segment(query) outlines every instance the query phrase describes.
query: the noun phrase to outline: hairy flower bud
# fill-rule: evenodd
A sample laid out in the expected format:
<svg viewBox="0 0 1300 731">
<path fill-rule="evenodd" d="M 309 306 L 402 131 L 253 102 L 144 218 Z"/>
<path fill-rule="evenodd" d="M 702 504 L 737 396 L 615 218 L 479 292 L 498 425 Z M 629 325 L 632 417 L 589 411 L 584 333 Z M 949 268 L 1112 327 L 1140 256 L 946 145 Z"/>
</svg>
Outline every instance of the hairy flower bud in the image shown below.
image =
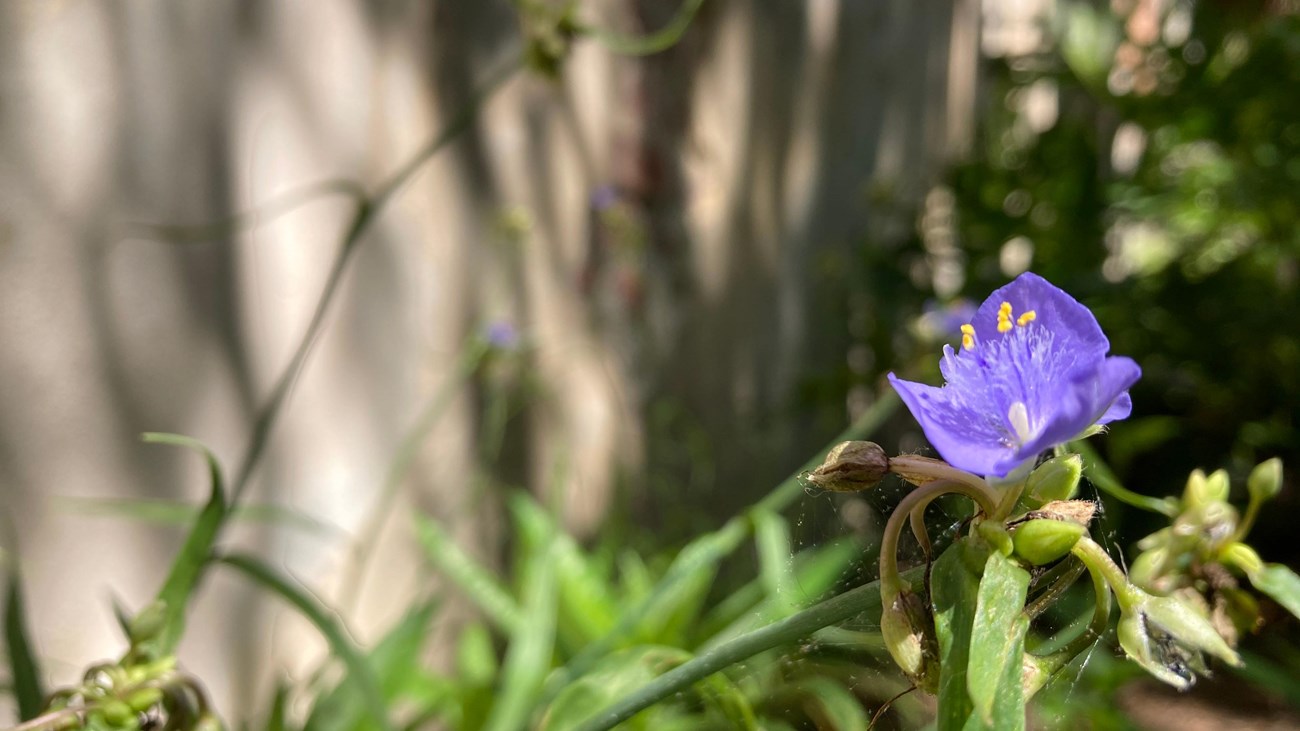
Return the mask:
<svg viewBox="0 0 1300 731">
<path fill-rule="evenodd" d="M 1052 563 L 1065 556 L 1073 547 L 1087 530 L 1085 526 L 1072 521 L 1048 518 L 1040 518 L 1027 521 L 1016 527 L 1013 537 L 1016 554 L 1033 565 L 1044 565 Z"/>
<path fill-rule="evenodd" d="M 1038 466 L 1030 475 L 1026 484 L 1029 497 L 1044 503 L 1072 498 L 1076 492 L 1082 473 L 1082 457 L 1077 454 L 1069 454 L 1053 458 Z"/>
<path fill-rule="evenodd" d="M 863 441 L 845 441 L 833 448 L 827 455 L 822 465 L 808 475 L 808 481 L 824 489 L 839 492 L 854 492 L 870 489 L 880 482 L 889 471 L 890 460 L 882 448 L 873 442 Z"/>
</svg>

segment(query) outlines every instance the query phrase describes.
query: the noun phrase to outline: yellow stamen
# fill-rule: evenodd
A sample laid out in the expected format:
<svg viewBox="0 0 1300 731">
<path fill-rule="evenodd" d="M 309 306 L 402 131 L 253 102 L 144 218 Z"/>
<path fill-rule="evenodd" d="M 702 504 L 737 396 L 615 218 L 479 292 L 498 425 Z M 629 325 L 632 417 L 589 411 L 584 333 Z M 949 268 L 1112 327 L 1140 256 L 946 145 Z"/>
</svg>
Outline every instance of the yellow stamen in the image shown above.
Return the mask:
<svg viewBox="0 0 1300 731">
<path fill-rule="evenodd" d="M 1017 324 L 1022 327 L 1035 320 L 1036 318 L 1036 311 L 1030 310 L 1023 313 L 1017 320 Z"/>
<path fill-rule="evenodd" d="M 964 335 L 969 335 L 973 336 L 975 332 L 973 325 L 968 323 L 960 326 L 960 332 Z"/>
<path fill-rule="evenodd" d="M 969 334 L 963 334 L 961 342 L 963 349 L 968 351 L 974 349 L 974 339 L 973 335 Z"/>
<path fill-rule="evenodd" d="M 1008 302 L 1003 302 L 999 307 L 997 315 L 997 329 L 999 333 L 1004 333 L 1012 329 L 1012 305 Z"/>
</svg>

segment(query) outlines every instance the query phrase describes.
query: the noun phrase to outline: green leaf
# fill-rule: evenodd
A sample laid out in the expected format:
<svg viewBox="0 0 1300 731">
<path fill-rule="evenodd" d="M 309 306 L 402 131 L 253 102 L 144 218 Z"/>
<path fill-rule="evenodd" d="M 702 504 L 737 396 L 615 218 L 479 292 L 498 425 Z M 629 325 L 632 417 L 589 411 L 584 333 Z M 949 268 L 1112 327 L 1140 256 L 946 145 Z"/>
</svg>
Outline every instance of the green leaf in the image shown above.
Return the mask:
<svg viewBox="0 0 1300 731">
<path fill-rule="evenodd" d="M 564 689 L 546 712 L 540 731 L 570 731 L 595 715 L 598 710 L 651 681 L 665 670 L 690 660 L 690 653 L 677 648 L 657 646 L 638 646 L 613 653 L 605 657 L 585 676 Z"/>
<path fill-rule="evenodd" d="M 522 573 L 528 578 L 523 590 L 524 611 L 528 621 L 519 622 L 511 634 L 502 672 L 502 680 L 495 704 L 484 726 L 485 731 L 516 731 L 526 728 L 537 705 L 544 681 L 551 668 L 555 637 L 558 594 L 554 541 L 533 555 Z"/>
<path fill-rule="evenodd" d="M 1266 564 L 1262 570 L 1251 573 L 1249 577 L 1254 587 L 1271 598 L 1296 617 L 1300 617 L 1300 577 L 1285 565 L 1277 564 Z"/>
<path fill-rule="evenodd" d="M 182 435 L 159 433 L 145 433 L 143 437 L 144 442 L 184 447 L 200 452 L 206 459 L 210 476 L 210 498 L 195 521 L 185 542 L 174 560 L 172 567 L 157 596 L 156 603 L 163 608 L 163 626 L 155 637 L 135 649 L 149 658 L 159 658 L 174 654 L 184 633 L 186 612 L 189 601 L 202 576 L 216 539 L 228 514 L 222 470 L 216 456 L 199 441 Z"/>
<path fill-rule="evenodd" d="M 788 525 L 784 519 L 776 513 L 765 510 L 757 510 L 751 515 L 755 528 L 755 540 L 759 556 L 760 577 L 765 587 L 768 597 L 780 607 L 793 609 L 796 601 L 793 587 L 791 538 Z"/>
<path fill-rule="evenodd" d="M 507 633 L 513 633 L 523 622 L 523 614 L 519 605 L 493 573 L 466 554 L 444 531 L 435 520 L 417 515 L 416 524 L 418 537 L 430 562 L 465 593 L 494 625 Z"/>
<path fill-rule="evenodd" d="M 286 731 L 288 727 L 286 721 L 286 712 L 288 697 L 289 685 L 283 681 L 277 681 L 276 689 L 268 715 L 263 727 L 265 731 Z"/>
<path fill-rule="evenodd" d="M 498 663 L 490 632 L 481 622 L 471 621 L 461 631 L 457 646 L 456 665 L 456 676 L 459 681 L 470 686 L 490 686 L 496 678 L 498 670 Z"/>
<path fill-rule="evenodd" d="M 1025 724 L 1025 697 L 1022 682 L 1024 647 L 1029 621 L 1024 609 L 1031 575 L 996 550 L 989 556 L 979 585 L 971 640 L 967 684 L 976 713 L 976 718 L 987 729 L 1023 729 Z"/>
<path fill-rule="evenodd" d="M 971 567 L 983 551 L 969 539 L 953 543 L 934 563 L 931 575 L 932 602 L 941 663 L 938 697 L 937 731 L 962 729 L 973 711 L 967 680 L 972 629 L 978 597 L 980 578 Z"/>
<path fill-rule="evenodd" d="M 369 666 L 386 704 L 394 700 L 404 688 L 407 676 L 420 670 L 425 641 L 433 618 L 439 607 L 438 600 L 427 600 L 419 603 L 391 628 L 368 654 L 365 661 Z M 367 716 L 366 698 L 362 690 L 365 682 L 349 673 L 331 689 L 318 697 L 305 724 L 308 729 L 348 729 L 357 727 Z"/>
<path fill-rule="evenodd" d="M 842 685 L 827 677 L 813 677 L 796 683 L 796 689 L 805 698 L 804 709 L 815 722 L 817 728 L 832 729 L 867 729 L 869 721 L 868 715 L 857 697 Z"/>
<path fill-rule="evenodd" d="M 374 727 L 387 731 L 391 728 L 381 687 L 369 664 L 348 635 L 339 618 L 312 596 L 289 581 L 276 570 L 255 557 L 235 554 L 216 557 L 218 561 L 237 570 L 272 593 L 279 596 L 300 611 L 325 637 L 333 653 L 344 665 L 348 675 L 362 697 L 365 712 Z"/>
<path fill-rule="evenodd" d="M 768 650 L 809 637 L 817 631 L 863 613 L 877 617 L 881 610 L 879 582 L 874 582 L 845 592 L 782 620 L 745 634 L 697 656 L 691 660 L 665 673 L 596 714 L 578 727 L 583 731 L 605 731 L 630 718 L 640 711 L 690 687 L 695 683 L 718 671 Z M 921 574 L 918 569 L 903 573 L 905 581 L 916 581 Z"/>
<path fill-rule="evenodd" d="M 21 721 L 29 720 L 40 714 L 45 696 L 40 669 L 33 650 L 28 630 L 21 581 L 18 571 L 14 569 L 9 572 L 4 622 L 6 644 L 14 696 L 17 702 Z"/>
<path fill-rule="evenodd" d="M 61 497 L 56 500 L 64 509 L 84 515 L 116 517 L 166 525 L 188 525 L 194 523 L 204 506 L 178 500 L 134 498 Z M 264 504 L 238 506 L 230 511 L 229 519 L 235 522 L 244 521 L 270 524 L 297 529 L 317 535 L 342 536 L 341 530 L 299 511 L 285 506 Z"/>
</svg>

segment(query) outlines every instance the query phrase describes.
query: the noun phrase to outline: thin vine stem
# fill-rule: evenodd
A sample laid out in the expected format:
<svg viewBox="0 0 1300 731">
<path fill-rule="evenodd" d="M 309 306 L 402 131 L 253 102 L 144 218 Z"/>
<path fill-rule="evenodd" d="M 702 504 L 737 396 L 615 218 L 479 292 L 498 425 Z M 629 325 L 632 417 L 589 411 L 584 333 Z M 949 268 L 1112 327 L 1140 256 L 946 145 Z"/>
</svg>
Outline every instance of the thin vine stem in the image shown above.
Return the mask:
<svg viewBox="0 0 1300 731">
<path fill-rule="evenodd" d="M 1124 487 L 1094 449 L 1085 441 L 1081 440 L 1071 443 L 1071 447 L 1085 459 L 1085 474 L 1098 489 L 1125 504 L 1145 510 L 1158 513 L 1173 518 L 1179 513 L 1179 505 L 1177 499 L 1169 497 L 1160 498 L 1137 493 Z"/>
</svg>

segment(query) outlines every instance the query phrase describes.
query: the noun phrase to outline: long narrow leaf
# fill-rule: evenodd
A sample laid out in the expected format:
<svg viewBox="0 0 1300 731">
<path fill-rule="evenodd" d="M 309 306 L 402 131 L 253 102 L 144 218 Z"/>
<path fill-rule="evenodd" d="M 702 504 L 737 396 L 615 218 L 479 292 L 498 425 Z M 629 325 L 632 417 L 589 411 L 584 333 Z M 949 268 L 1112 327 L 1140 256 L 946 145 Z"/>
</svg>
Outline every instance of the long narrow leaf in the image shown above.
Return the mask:
<svg viewBox="0 0 1300 731">
<path fill-rule="evenodd" d="M 556 553 L 553 541 L 531 559 L 523 594 L 527 621 L 519 623 L 512 634 L 502 673 L 502 683 L 491 713 L 484 727 L 485 731 L 523 731 L 536 708 L 545 677 L 551 668 L 556 629 L 558 590 L 556 579 Z"/>
<path fill-rule="evenodd" d="M 219 556 L 216 560 L 237 570 L 263 587 L 291 604 L 322 633 L 334 653 L 345 665 L 348 675 L 354 679 L 363 698 L 367 715 L 377 728 L 387 731 L 391 729 L 381 688 L 369 664 L 349 637 L 340 620 L 313 597 L 289 581 L 276 570 L 255 557 L 232 554 Z"/>
<path fill-rule="evenodd" d="M 157 603 L 162 609 L 164 620 L 158 635 L 137 649 L 151 657 L 159 657 L 174 654 L 184 632 L 186 611 L 190 599 L 200 580 L 218 534 L 228 514 L 222 470 L 216 457 L 205 445 L 194 439 L 180 435 L 157 433 L 147 433 L 142 436 L 145 442 L 185 447 L 200 452 L 206 459 L 210 476 L 210 496 L 206 505 L 195 521 L 186 540 L 174 561 L 171 569 L 157 596 Z"/>
<path fill-rule="evenodd" d="M 877 616 L 881 609 L 878 581 L 845 592 L 785 619 L 744 635 L 704 653 L 664 674 L 599 713 L 579 727 L 577 731 L 605 731 L 630 718 L 642 710 L 688 688 L 697 682 L 725 668 L 765 651 L 808 637 L 818 630 L 846 620 L 862 613 Z M 904 580 L 915 581 L 923 574 L 920 569 L 904 572 Z"/>
<path fill-rule="evenodd" d="M 437 599 L 419 603 L 391 628 L 385 634 L 364 659 L 372 672 L 386 704 L 391 703 L 407 681 L 409 676 L 419 671 L 419 661 L 432 620 L 439 607 Z M 333 688 L 321 694 L 314 704 L 303 728 L 319 731 L 352 729 L 367 716 L 366 700 L 360 689 L 365 681 L 347 674 Z"/>
<path fill-rule="evenodd" d="M 6 643 L 13 689 L 21 720 L 29 720 L 40 713 L 45 697 L 40 669 L 33 650 L 27 625 L 25 606 L 19 573 L 16 569 L 9 572 L 4 622 Z"/>
<path fill-rule="evenodd" d="M 507 633 L 513 633 L 523 622 L 523 613 L 518 603 L 492 573 L 469 556 L 450 538 L 436 521 L 417 515 L 416 522 L 417 534 L 428 558 L 444 575 L 459 587 L 484 613 L 488 620 Z"/>
</svg>

